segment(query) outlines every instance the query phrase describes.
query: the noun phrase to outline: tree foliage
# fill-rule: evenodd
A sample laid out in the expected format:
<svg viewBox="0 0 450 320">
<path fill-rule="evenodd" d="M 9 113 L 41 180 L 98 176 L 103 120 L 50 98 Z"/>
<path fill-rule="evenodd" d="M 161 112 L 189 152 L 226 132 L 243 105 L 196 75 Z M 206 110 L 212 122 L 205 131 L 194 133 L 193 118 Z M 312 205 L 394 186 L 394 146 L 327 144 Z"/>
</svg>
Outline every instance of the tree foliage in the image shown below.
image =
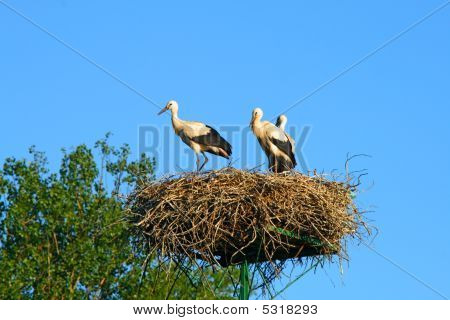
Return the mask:
<svg viewBox="0 0 450 320">
<path fill-rule="evenodd" d="M 124 200 L 126 194 L 139 184 L 154 179 L 154 161 L 143 155 L 136 161 L 130 161 L 130 147 L 126 145 L 116 148 L 108 144 L 108 135 L 102 140 L 98 141 L 93 149 L 81 144 L 69 152 L 64 150 L 59 172 L 51 172 L 45 154 L 30 147 L 31 160 L 8 158 L 4 161 L 0 174 L 0 298 L 7 299 L 159 299 L 230 298 L 233 294 L 233 285 L 224 274 L 210 272 L 205 274 L 206 281 L 195 282 L 173 265 L 169 264 L 163 269 L 154 267 L 159 263 L 153 259 L 146 260 L 146 255 L 136 250 L 127 223 L 123 218 Z"/>
</svg>

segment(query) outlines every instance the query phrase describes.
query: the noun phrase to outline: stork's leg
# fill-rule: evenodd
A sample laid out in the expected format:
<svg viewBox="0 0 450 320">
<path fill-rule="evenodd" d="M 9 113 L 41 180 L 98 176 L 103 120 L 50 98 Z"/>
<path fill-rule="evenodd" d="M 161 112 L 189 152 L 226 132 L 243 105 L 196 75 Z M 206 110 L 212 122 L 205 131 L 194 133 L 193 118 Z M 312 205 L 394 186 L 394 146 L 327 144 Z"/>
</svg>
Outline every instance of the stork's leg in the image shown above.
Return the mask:
<svg viewBox="0 0 450 320">
<path fill-rule="evenodd" d="M 204 161 L 199 170 L 200 172 L 209 160 L 206 156 L 204 152 L 202 152 L 202 154 L 204 157 Z"/>
<path fill-rule="evenodd" d="M 200 158 L 198 153 L 196 153 L 196 156 L 197 160 L 196 158 L 197 169 L 198 173 L 201 169 L 200 166 Z"/>
<path fill-rule="evenodd" d="M 274 156 L 273 166 L 272 168 L 272 172 L 277 173 L 278 173 L 278 163 L 277 158 L 278 157 Z"/>
<path fill-rule="evenodd" d="M 276 157 L 272 155 L 271 154 L 269 161 L 269 171 L 274 172 L 275 172 L 276 164 Z"/>
</svg>

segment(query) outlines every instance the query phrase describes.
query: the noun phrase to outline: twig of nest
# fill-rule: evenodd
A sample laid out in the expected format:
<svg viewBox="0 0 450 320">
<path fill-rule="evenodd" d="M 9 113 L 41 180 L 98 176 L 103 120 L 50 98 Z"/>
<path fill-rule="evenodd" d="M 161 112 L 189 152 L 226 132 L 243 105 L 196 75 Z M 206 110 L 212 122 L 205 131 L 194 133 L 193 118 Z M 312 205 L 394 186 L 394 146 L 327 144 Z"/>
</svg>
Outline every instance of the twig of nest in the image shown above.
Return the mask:
<svg viewBox="0 0 450 320">
<path fill-rule="evenodd" d="M 150 254 L 156 253 L 160 257 L 173 258 L 179 261 L 203 261 L 208 265 L 224 267 L 240 263 L 245 260 L 249 262 L 269 262 L 275 264 L 288 259 L 297 259 L 305 257 L 330 256 L 336 255 L 346 259 L 345 240 L 349 237 L 359 237 L 367 228 L 358 209 L 352 199 L 353 186 L 346 182 L 331 181 L 320 175 L 307 176 L 299 173 L 269 174 L 226 168 L 222 170 L 203 173 L 188 173 L 167 177 L 140 187 L 128 199 L 128 217 L 136 232 L 147 245 Z"/>
</svg>

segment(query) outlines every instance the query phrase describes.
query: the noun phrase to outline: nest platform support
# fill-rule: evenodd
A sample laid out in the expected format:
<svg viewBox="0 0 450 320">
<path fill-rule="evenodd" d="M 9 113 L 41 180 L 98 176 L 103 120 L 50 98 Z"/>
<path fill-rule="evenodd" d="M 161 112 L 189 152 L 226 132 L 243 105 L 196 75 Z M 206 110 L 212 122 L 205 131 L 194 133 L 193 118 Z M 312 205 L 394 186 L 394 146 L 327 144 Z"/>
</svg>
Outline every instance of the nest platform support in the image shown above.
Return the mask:
<svg viewBox="0 0 450 320">
<path fill-rule="evenodd" d="M 240 287 L 239 300 L 247 300 L 249 299 L 250 291 L 249 272 L 249 268 L 248 263 L 245 259 L 240 265 Z"/>
</svg>

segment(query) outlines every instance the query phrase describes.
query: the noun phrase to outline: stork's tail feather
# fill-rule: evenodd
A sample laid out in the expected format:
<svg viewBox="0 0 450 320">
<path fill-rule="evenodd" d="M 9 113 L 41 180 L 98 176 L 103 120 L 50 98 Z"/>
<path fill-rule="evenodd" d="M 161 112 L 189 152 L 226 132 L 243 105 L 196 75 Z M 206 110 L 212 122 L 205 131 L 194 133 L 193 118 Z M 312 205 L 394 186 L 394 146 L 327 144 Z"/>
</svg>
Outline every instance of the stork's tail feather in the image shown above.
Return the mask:
<svg viewBox="0 0 450 320">
<path fill-rule="evenodd" d="M 219 147 L 222 149 L 220 153 L 221 153 L 220 155 L 228 159 L 229 159 L 230 155 L 231 157 L 232 151 L 232 147 L 230 143 L 221 137 L 219 138 L 221 139 Z"/>
<path fill-rule="evenodd" d="M 225 140 L 226 143 L 225 144 L 224 149 L 228 155 L 229 156 L 233 155 L 232 154 L 232 147 L 230 143 L 229 143 Z"/>
<path fill-rule="evenodd" d="M 231 147 L 228 151 L 228 149 L 219 148 L 217 149 L 213 149 L 205 150 L 206 152 L 217 155 L 223 157 L 227 159 L 229 159 L 231 154 Z"/>
<path fill-rule="evenodd" d="M 225 158 L 228 159 L 229 159 L 232 153 L 232 147 L 230 143 L 229 143 L 224 139 L 222 139 L 223 141 L 222 145 L 220 147 L 220 155 Z"/>
<path fill-rule="evenodd" d="M 221 149 L 222 152 L 220 153 L 220 157 L 221 156 L 227 159 L 231 159 L 230 158 L 229 154 L 225 153 L 222 153 L 224 151 L 222 150 Z"/>
</svg>

